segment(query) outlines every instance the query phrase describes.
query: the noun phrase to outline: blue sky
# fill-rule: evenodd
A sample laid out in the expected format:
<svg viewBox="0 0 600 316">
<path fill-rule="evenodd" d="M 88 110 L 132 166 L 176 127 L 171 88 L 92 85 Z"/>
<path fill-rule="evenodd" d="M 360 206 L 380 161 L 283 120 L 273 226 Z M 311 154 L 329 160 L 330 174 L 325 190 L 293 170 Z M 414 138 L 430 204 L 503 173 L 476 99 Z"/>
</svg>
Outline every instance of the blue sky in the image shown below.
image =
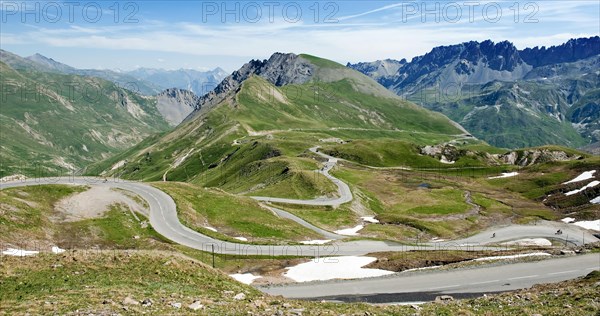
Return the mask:
<svg viewBox="0 0 600 316">
<path fill-rule="evenodd" d="M 23 56 L 39 53 L 79 68 L 133 69 L 137 67 L 211 69 L 219 66 L 228 71 L 233 71 L 249 60 L 255 58 L 267 58 L 275 51 L 313 54 L 343 63 L 389 58 L 402 59 L 424 54 L 436 46 L 452 44 L 473 40 L 513 41 L 519 48 L 560 44 L 574 37 L 585 37 L 598 35 L 600 31 L 600 1 L 390 1 L 118 1 L 1 1 L 0 47 Z"/>
</svg>

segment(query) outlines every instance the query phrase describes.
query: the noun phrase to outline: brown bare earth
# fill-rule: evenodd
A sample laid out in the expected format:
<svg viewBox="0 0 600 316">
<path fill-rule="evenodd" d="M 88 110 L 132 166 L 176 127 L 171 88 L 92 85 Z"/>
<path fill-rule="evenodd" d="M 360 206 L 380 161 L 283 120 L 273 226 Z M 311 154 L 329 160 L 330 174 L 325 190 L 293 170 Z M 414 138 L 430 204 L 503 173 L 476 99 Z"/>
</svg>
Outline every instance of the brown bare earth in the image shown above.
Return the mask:
<svg viewBox="0 0 600 316">
<path fill-rule="evenodd" d="M 111 188 L 102 186 L 92 186 L 89 190 L 69 196 L 63 199 L 56 204 L 55 209 L 58 213 L 52 220 L 58 222 L 72 222 L 85 219 L 98 218 L 103 216 L 105 212 L 109 210 L 110 206 L 118 203 L 127 205 L 133 211 L 142 213 L 147 215 L 148 211 L 143 208 L 131 197 L 122 192 L 113 190 Z"/>
</svg>

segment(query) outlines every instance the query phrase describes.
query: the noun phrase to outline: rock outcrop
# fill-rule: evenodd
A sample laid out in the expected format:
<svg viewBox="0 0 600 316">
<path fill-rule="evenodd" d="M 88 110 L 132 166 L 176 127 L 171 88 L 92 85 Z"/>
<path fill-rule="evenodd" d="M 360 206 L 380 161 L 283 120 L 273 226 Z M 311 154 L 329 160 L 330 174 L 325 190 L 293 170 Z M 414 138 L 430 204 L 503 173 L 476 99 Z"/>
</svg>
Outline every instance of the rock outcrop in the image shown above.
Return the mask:
<svg viewBox="0 0 600 316">
<path fill-rule="evenodd" d="M 295 54 L 274 53 L 268 60 L 252 60 L 226 78 L 212 91 L 206 94 L 199 99 L 196 109 L 188 118 L 193 116 L 202 109 L 208 109 L 226 99 L 230 93 L 239 91 L 243 82 L 250 77 L 254 75 L 259 76 L 264 79 L 277 86 L 283 86 L 291 84 L 300 84 L 308 82 L 311 79 L 314 72 L 314 66 L 307 60 Z"/>
</svg>

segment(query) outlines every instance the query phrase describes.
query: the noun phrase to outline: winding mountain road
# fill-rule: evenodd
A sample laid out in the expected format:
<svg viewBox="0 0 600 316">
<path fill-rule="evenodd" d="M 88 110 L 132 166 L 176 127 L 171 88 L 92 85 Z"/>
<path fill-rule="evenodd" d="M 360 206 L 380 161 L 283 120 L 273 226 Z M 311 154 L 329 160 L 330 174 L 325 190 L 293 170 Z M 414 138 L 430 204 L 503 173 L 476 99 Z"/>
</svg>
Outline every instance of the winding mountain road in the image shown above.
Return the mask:
<svg viewBox="0 0 600 316">
<path fill-rule="evenodd" d="M 92 185 L 105 186 L 127 190 L 137 194 L 149 203 L 150 223 L 157 232 L 173 242 L 199 250 L 212 251 L 214 246 L 214 252 L 224 254 L 257 255 L 276 256 L 280 255 L 293 256 L 318 257 L 340 255 L 362 255 L 373 252 L 423 250 L 496 250 L 488 245 L 492 242 L 496 243 L 506 240 L 534 237 L 554 238 L 557 227 L 563 230 L 561 238 L 571 244 L 579 245 L 585 242 L 599 241 L 592 234 L 576 226 L 561 223 L 543 222 L 537 225 L 513 225 L 486 231 L 464 239 L 448 242 L 426 243 L 418 245 L 405 245 L 397 243 L 371 240 L 338 241 L 325 245 L 258 245 L 229 242 L 215 239 L 195 231 L 181 224 L 177 215 L 177 209 L 174 200 L 166 193 L 146 183 L 113 179 L 105 183 L 102 178 L 84 177 L 64 177 L 60 178 L 43 178 L 1 183 L 0 189 L 25 186 L 61 184 L 72 185 Z M 490 239 L 492 232 L 496 232 L 496 238 Z"/>
<path fill-rule="evenodd" d="M 259 287 L 261 291 L 274 295 L 282 295 L 289 298 L 304 298 L 332 300 L 349 300 L 373 302 L 394 302 L 407 301 L 402 294 L 409 294 L 416 299 L 408 299 L 408 301 L 419 301 L 432 300 L 436 295 L 451 294 L 466 294 L 499 292 L 527 288 L 535 284 L 558 282 L 586 275 L 591 271 L 600 269 L 600 253 L 531 262 L 510 264 L 444 271 L 413 273 L 400 273 L 389 276 L 365 279 L 288 284 L 281 286 Z"/>
<path fill-rule="evenodd" d="M 317 172 L 323 175 L 333 182 L 337 186 L 339 198 L 320 198 L 309 200 L 304 200 L 280 198 L 268 197 L 252 196 L 253 199 L 264 202 L 274 202 L 290 204 L 322 206 L 337 206 L 352 201 L 353 197 L 349 186 L 345 183 L 329 174 L 329 171 L 334 168 L 337 163 L 338 159 L 320 152 L 318 151 L 318 147 L 311 147 L 310 151 L 322 157 L 327 159 L 327 161 L 324 165 L 324 167 L 316 171 Z"/>
<path fill-rule="evenodd" d="M 168 194 L 146 183 L 115 179 L 105 182 L 101 178 L 87 177 L 64 177 L 60 178 L 42 178 L 0 183 L 0 189 L 26 186 L 59 184 L 74 185 L 92 185 L 129 190 L 148 202 L 151 225 L 157 232 L 173 242 L 195 249 L 223 254 L 248 255 L 322 257 L 345 255 L 362 255 L 373 252 L 423 250 L 500 250 L 488 244 L 523 238 L 540 237 L 554 239 L 556 230 L 561 228 L 564 234 L 560 237 L 565 243 L 579 245 L 585 242 L 595 242 L 599 240 L 587 231 L 575 226 L 562 223 L 541 221 L 538 225 L 514 225 L 492 229 L 464 239 L 447 242 L 427 243 L 409 246 L 396 243 L 370 240 L 340 241 L 341 236 L 323 230 L 294 215 L 270 206 L 266 206 L 281 217 L 291 219 L 335 241 L 325 245 L 258 245 L 221 241 L 202 234 L 182 225 L 178 218 L 176 204 Z M 263 292 L 298 298 L 314 298 L 335 299 L 340 297 L 373 295 L 379 296 L 387 294 L 397 295 L 410 292 L 461 293 L 500 291 L 527 287 L 537 283 L 560 281 L 583 275 L 592 270 L 600 268 L 600 253 L 561 259 L 552 259 L 534 263 L 527 263 L 411 275 L 397 274 L 382 278 L 327 282 L 318 282 L 261 288 Z M 337 163 L 336 159 L 321 153 L 314 147 L 311 151 L 329 160 L 319 172 L 337 184 L 339 197 L 310 200 L 301 200 L 258 197 L 252 198 L 262 201 L 310 205 L 338 205 L 352 200 L 350 187 L 328 173 Z M 490 238 L 492 233 L 496 234 L 494 239 Z"/>
</svg>

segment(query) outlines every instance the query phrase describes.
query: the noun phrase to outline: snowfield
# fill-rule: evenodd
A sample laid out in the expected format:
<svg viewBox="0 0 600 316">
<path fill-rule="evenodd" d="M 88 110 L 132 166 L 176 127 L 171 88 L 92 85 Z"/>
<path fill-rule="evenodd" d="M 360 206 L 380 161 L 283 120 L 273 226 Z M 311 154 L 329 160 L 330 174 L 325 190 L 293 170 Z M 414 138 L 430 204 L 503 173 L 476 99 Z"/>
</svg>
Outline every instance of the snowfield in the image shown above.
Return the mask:
<svg viewBox="0 0 600 316">
<path fill-rule="evenodd" d="M 595 198 L 590 201 L 591 204 L 600 204 L 600 196 L 599 196 Z"/>
<path fill-rule="evenodd" d="M 498 256 L 489 257 L 477 258 L 472 261 L 486 261 L 501 260 L 519 258 L 525 257 L 540 256 L 551 256 L 550 254 L 542 252 L 538 252 L 536 253 L 520 254 L 516 255 Z"/>
<path fill-rule="evenodd" d="M 565 223 L 571 223 L 575 222 L 575 219 L 574 218 L 566 217 L 567 218 L 563 218 L 561 221 Z"/>
<path fill-rule="evenodd" d="M 60 248 L 56 246 L 53 246 L 51 249 L 52 253 L 57 254 L 59 254 L 65 252 L 65 250 Z"/>
<path fill-rule="evenodd" d="M 585 190 L 589 188 L 592 188 L 600 184 L 600 181 L 596 181 L 596 180 L 591 182 L 585 186 L 579 189 L 578 189 L 565 193 L 566 196 L 570 196 L 571 195 L 576 194 Z"/>
<path fill-rule="evenodd" d="M 379 223 L 379 221 L 373 216 L 365 216 L 363 217 L 360 218 L 365 222 L 372 223 Z"/>
<path fill-rule="evenodd" d="M 551 246 L 552 244 L 548 239 L 542 238 L 524 238 L 526 239 L 521 239 L 519 240 L 502 243 L 502 245 L 510 245 L 529 246 Z"/>
<path fill-rule="evenodd" d="M 4 255 L 21 257 L 37 255 L 40 252 L 38 251 L 30 251 L 19 249 L 9 248 L 1 253 Z"/>
<path fill-rule="evenodd" d="M 302 241 L 299 243 L 306 245 L 322 245 L 330 242 L 333 240 L 309 240 L 307 241 Z"/>
<path fill-rule="evenodd" d="M 516 176 L 520 173 L 516 172 L 512 172 L 508 173 L 501 173 L 503 174 L 499 176 L 489 177 L 487 178 L 489 179 L 494 179 L 507 178 Z"/>
<path fill-rule="evenodd" d="M 573 223 L 574 225 L 587 229 L 593 230 L 600 231 L 600 220 L 597 220 L 593 221 L 581 221 Z"/>
<path fill-rule="evenodd" d="M 283 275 L 297 282 L 303 282 L 327 280 L 338 279 L 350 279 L 374 277 L 392 274 L 395 272 L 385 270 L 361 268 L 378 259 L 371 257 L 343 256 L 341 257 L 321 258 L 302 263 L 292 267 L 286 268 L 289 270 Z"/>
<path fill-rule="evenodd" d="M 250 273 L 246 273 L 242 274 L 233 274 L 229 276 L 240 282 L 245 284 L 250 285 L 253 281 L 257 279 L 262 278 L 261 276 L 256 276 Z"/>
<path fill-rule="evenodd" d="M 350 236 L 355 236 L 359 235 L 358 232 L 359 231 L 363 229 L 365 227 L 362 225 L 358 225 L 358 226 L 351 228 L 339 230 L 335 231 L 334 233 L 341 235 Z"/>
<path fill-rule="evenodd" d="M 592 171 L 587 171 L 582 173 L 582 174 L 571 180 L 567 182 L 566 182 L 562 184 L 567 184 L 577 182 L 588 180 L 594 178 L 594 173 L 598 172 L 595 170 L 590 170 Z"/>
</svg>

